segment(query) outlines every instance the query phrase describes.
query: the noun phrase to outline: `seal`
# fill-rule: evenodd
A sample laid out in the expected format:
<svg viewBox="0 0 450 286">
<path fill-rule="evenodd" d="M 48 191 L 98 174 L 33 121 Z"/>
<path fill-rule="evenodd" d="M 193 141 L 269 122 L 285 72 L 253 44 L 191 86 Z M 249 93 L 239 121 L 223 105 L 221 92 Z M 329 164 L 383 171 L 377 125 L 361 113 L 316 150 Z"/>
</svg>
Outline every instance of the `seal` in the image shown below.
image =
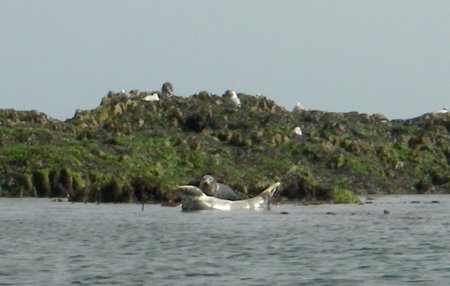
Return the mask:
<svg viewBox="0 0 450 286">
<path fill-rule="evenodd" d="M 219 183 L 215 180 L 213 176 L 209 175 L 205 175 L 201 180 L 199 186 L 199 187 L 206 195 L 211 196 L 218 198 L 223 199 L 234 201 L 235 200 L 239 200 L 239 196 L 228 186 L 224 184 L 220 183 Z"/>
<path fill-rule="evenodd" d="M 186 185 L 177 187 L 176 191 L 182 200 L 182 211 L 211 210 L 221 210 L 225 211 L 234 210 L 270 210 L 270 208 L 272 197 L 280 184 L 280 182 L 276 182 L 267 188 L 257 196 L 249 199 L 243 200 L 233 201 L 221 199 L 206 195 L 200 188 L 190 185 Z"/>
</svg>

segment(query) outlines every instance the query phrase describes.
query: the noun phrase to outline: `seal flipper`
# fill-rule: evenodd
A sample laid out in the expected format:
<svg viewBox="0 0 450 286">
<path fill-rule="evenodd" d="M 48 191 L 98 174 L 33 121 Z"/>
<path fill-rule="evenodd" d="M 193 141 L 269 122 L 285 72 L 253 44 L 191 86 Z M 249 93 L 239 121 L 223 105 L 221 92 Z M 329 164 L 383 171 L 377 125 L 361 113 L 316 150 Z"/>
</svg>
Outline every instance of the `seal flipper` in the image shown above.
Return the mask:
<svg viewBox="0 0 450 286">
<path fill-rule="evenodd" d="M 265 199 L 271 199 L 272 197 L 275 193 L 278 187 L 281 183 L 280 182 L 276 182 L 265 189 L 259 196 L 263 197 Z"/>
<path fill-rule="evenodd" d="M 267 188 L 258 196 L 256 197 L 260 197 L 263 198 L 264 202 L 263 204 L 265 204 L 267 209 L 270 211 L 272 198 L 276 191 L 277 191 L 278 187 L 281 183 L 279 182 L 277 182 L 271 185 Z"/>
<path fill-rule="evenodd" d="M 199 197 L 206 196 L 201 189 L 195 186 L 189 185 L 186 185 L 182 186 L 178 186 L 176 190 L 177 190 L 178 194 L 182 196 L 195 197 Z"/>
</svg>

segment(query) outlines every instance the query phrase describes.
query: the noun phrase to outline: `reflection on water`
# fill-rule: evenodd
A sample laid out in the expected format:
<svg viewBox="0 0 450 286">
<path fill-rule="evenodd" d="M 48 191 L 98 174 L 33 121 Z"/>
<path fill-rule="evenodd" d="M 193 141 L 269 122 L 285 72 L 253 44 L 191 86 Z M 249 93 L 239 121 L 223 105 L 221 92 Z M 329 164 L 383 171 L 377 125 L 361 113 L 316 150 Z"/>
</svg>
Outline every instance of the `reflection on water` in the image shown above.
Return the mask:
<svg viewBox="0 0 450 286">
<path fill-rule="evenodd" d="M 323 205 L 317 206 L 281 205 L 269 211 L 206 212 L 182 213 L 180 207 L 172 208 L 148 205 L 143 212 L 139 204 L 103 204 L 59 203 L 44 199 L 0 199 L 0 285 L 232 285 L 446 285 L 450 279 L 450 196 L 392 196 L 376 198 L 370 205 Z"/>
</svg>

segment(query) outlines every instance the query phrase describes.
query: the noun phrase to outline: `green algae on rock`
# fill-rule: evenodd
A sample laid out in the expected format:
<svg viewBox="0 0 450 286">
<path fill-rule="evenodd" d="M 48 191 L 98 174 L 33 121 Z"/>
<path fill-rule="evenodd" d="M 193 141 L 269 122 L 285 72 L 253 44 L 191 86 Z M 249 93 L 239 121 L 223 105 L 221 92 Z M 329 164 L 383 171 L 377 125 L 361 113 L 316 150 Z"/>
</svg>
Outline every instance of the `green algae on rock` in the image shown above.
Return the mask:
<svg viewBox="0 0 450 286">
<path fill-rule="evenodd" d="M 315 111 L 290 112 L 265 97 L 238 93 L 242 106 L 230 105 L 228 98 L 204 92 L 189 97 L 169 96 L 157 101 L 143 101 L 145 97 L 153 93 L 134 90 L 127 96 L 110 91 L 97 108 L 90 110 L 77 110 L 72 118 L 62 122 L 36 111 L 0 110 L 0 196 L 67 196 L 73 201 L 96 202 L 178 202 L 172 190 L 178 185 L 197 183 L 204 174 L 211 174 L 241 192 L 243 197 L 253 197 L 265 186 L 275 181 L 282 181 L 279 196 L 292 200 L 343 203 L 356 202 L 357 194 L 424 193 L 450 193 L 450 114 L 428 114 L 408 120 L 389 120 L 380 114 L 338 113 Z M 303 135 L 295 136 L 291 131 L 299 125 Z"/>
</svg>

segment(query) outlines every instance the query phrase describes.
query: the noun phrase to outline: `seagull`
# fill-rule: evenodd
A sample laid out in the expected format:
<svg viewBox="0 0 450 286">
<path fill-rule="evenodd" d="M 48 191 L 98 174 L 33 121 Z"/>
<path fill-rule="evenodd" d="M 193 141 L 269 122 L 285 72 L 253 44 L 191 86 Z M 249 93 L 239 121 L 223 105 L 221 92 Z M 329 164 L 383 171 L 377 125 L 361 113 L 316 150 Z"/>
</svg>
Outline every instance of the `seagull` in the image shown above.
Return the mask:
<svg viewBox="0 0 450 286">
<path fill-rule="evenodd" d="M 157 93 L 155 93 L 150 95 L 149 95 L 143 98 L 144 101 L 159 101 L 159 97 Z"/>
<path fill-rule="evenodd" d="M 241 102 L 239 98 L 234 90 L 227 90 L 223 96 L 224 97 L 229 98 L 233 104 L 234 105 L 238 107 L 241 107 Z"/>
<path fill-rule="evenodd" d="M 448 107 L 444 107 L 444 108 L 433 113 L 436 114 L 445 114 L 449 112 L 447 108 Z"/>
<path fill-rule="evenodd" d="M 241 102 L 235 91 L 232 91 L 231 101 L 234 102 L 232 103 L 239 107 L 241 107 Z"/>
<path fill-rule="evenodd" d="M 301 128 L 297 126 L 297 128 L 296 126 L 293 130 L 293 134 L 300 136 L 302 136 L 303 132 L 302 134 L 302 130 Z"/>
<path fill-rule="evenodd" d="M 122 90 L 117 94 L 121 97 L 124 98 L 128 98 L 129 94 L 128 93 L 126 90 Z"/>
<path fill-rule="evenodd" d="M 303 110 L 304 109 L 301 103 L 299 102 L 297 102 L 296 106 L 293 108 L 293 112 L 299 112 Z"/>
<path fill-rule="evenodd" d="M 370 116 L 382 123 L 386 123 L 389 122 L 389 118 L 385 115 L 380 113 L 374 113 L 376 114 L 372 114 L 372 116 Z"/>
</svg>

